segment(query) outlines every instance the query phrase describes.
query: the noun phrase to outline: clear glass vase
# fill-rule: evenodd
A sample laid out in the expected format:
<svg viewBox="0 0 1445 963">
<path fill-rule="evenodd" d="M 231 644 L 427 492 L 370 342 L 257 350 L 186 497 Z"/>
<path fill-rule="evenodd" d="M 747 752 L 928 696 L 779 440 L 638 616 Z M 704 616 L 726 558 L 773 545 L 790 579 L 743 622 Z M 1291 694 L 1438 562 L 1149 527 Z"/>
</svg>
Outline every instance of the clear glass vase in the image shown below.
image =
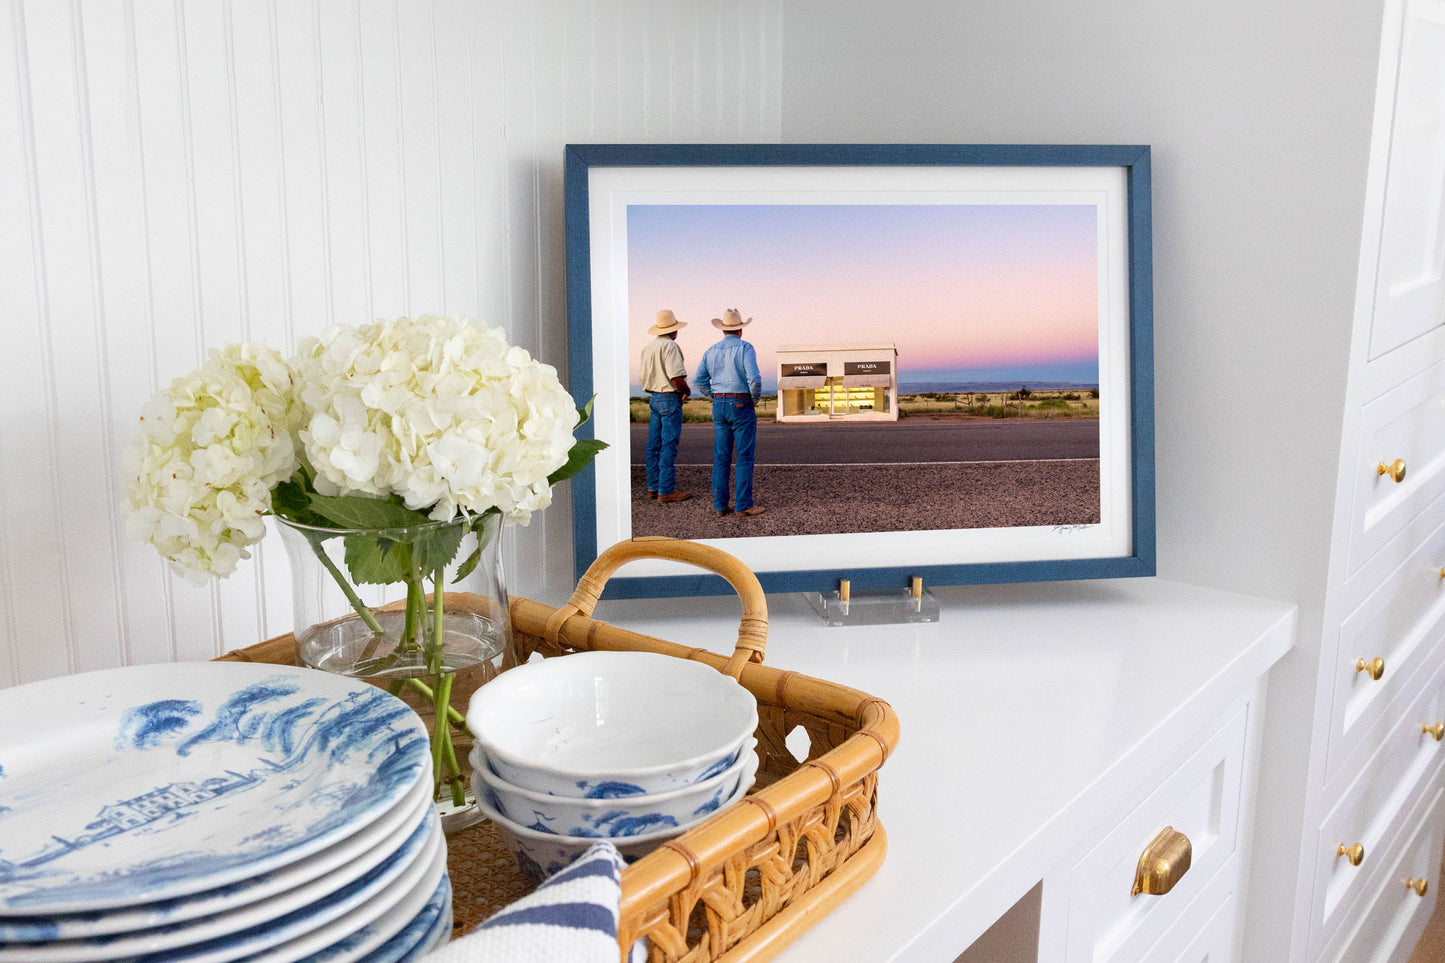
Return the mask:
<svg viewBox="0 0 1445 963">
<path fill-rule="evenodd" d="M 294 630 L 299 662 L 314 668 L 371 681 L 404 699 L 420 714 L 432 733 L 436 797 L 444 828 L 450 832 L 481 820 L 472 803 L 467 756 L 471 740 L 464 726 L 464 711 L 475 689 L 497 674 L 511 645 L 511 629 L 500 549 L 500 515 L 494 514 L 400 529 L 339 529 L 308 526 L 277 517 L 292 570 Z"/>
</svg>

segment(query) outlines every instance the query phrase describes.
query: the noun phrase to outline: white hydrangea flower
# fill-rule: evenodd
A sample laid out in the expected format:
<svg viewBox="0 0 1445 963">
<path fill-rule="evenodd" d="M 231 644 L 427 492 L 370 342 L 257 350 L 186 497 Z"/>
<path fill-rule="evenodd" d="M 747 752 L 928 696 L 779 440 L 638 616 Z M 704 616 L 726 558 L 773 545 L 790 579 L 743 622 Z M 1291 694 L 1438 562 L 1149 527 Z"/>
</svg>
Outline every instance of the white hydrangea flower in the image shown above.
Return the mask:
<svg viewBox="0 0 1445 963">
<path fill-rule="evenodd" d="M 496 506 L 508 520 L 526 525 L 532 512 L 548 507 L 552 494 L 546 478 L 566 462 L 580 416 L 553 367 L 533 360 L 525 350 L 508 345 L 502 331 L 457 317 L 424 315 L 416 319 L 381 320 L 358 329 L 334 327 L 302 343 L 294 361 L 306 423 L 299 433 L 317 492 L 324 494 L 400 495 L 409 509 L 427 510 L 434 520 L 449 520 L 461 512 L 477 514 Z"/>
<path fill-rule="evenodd" d="M 290 370 L 278 352 L 259 344 L 236 344 L 211 352 L 207 363 L 154 396 L 142 409 L 140 430 L 125 453 L 127 534 L 150 543 L 170 561 L 172 569 L 193 583 L 203 585 L 210 575 L 227 577 L 265 534 L 263 516 L 270 511 L 272 487 L 293 475 L 300 463 L 293 433 L 299 415 L 292 394 Z"/>
</svg>

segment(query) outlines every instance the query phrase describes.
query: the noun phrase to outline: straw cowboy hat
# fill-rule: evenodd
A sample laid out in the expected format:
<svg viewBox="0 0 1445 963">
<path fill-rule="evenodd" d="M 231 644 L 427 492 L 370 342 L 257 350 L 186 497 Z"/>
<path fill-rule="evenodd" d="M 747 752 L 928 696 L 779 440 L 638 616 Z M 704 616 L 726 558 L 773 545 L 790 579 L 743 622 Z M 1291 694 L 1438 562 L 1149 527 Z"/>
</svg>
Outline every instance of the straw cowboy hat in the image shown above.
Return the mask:
<svg viewBox="0 0 1445 963">
<path fill-rule="evenodd" d="M 677 331 L 682 327 L 686 326 L 687 322 L 679 321 L 674 315 L 673 311 L 665 309 L 657 312 L 655 323 L 649 330 L 649 334 L 659 336 L 668 334 Z"/>
<path fill-rule="evenodd" d="M 714 326 L 724 331 L 739 331 L 753 320 L 750 316 L 746 321 L 742 320 L 740 313 L 737 309 L 727 309 L 723 319 L 714 318 L 710 321 Z"/>
</svg>

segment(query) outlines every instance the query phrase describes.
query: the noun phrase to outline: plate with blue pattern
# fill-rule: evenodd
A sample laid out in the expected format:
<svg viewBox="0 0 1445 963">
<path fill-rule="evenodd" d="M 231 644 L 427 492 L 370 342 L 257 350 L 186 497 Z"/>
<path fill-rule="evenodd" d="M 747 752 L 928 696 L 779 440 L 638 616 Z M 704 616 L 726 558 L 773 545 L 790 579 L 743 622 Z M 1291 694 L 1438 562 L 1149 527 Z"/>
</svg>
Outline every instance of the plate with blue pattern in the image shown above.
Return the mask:
<svg viewBox="0 0 1445 963">
<path fill-rule="evenodd" d="M 450 939 L 452 928 L 452 893 L 449 876 L 445 875 L 422 910 L 395 935 L 374 950 L 359 959 L 356 963 L 405 963 L 417 959 L 438 948 Z M 326 959 L 324 950 L 319 956 Z"/>
<path fill-rule="evenodd" d="M 242 958 L 243 963 L 291 963 L 302 960 L 308 963 L 358 963 L 397 934 L 422 911 L 447 878 L 445 842 L 420 874 L 411 872 L 344 917 L 288 942 Z M 174 957 L 159 957 L 134 963 L 168 963 L 172 960 L 191 962 L 191 956 L 178 955 Z"/>
<path fill-rule="evenodd" d="M 197 920 L 134 932 L 79 940 L 65 940 L 0 947 L 0 960 L 4 963 L 94 963 L 124 959 L 179 959 L 217 963 L 243 956 L 258 948 L 280 944 L 348 914 L 380 891 L 400 881 L 415 864 L 428 864 L 442 843 L 436 815 L 430 813 L 397 850 L 353 880 L 307 899 L 266 901 Z"/>
<path fill-rule="evenodd" d="M 253 878 L 305 859 L 360 831 L 396 806 L 430 772 L 429 735 L 418 716 L 400 700 L 370 684 L 310 669 L 251 663 L 201 662 L 126 667 L 45 680 L 0 692 L 0 919 L 111 910 L 185 896 Z"/>
<path fill-rule="evenodd" d="M 357 878 L 398 849 L 434 809 L 430 780 L 423 780 L 389 812 L 359 832 L 306 859 L 254 877 L 211 890 L 167 900 L 110 911 L 43 916 L 0 918 L 0 944 L 50 942 L 129 933 L 222 914 L 240 908 L 274 915 L 290 907 L 315 900 Z"/>
</svg>

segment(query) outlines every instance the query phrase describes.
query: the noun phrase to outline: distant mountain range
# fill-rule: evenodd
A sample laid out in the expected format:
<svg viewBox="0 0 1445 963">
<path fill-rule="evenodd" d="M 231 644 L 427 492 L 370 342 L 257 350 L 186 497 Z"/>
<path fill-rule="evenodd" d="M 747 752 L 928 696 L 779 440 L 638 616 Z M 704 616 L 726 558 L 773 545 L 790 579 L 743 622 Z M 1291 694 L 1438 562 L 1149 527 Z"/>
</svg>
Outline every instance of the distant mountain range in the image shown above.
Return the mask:
<svg viewBox="0 0 1445 963">
<path fill-rule="evenodd" d="M 1055 381 L 1037 381 L 1022 379 L 1006 381 L 903 381 L 899 386 L 900 395 L 922 394 L 931 392 L 936 393 L 988 392 L 1015 391 L 1024 385 L 1031 390 L 1057 390 L 1086 392 L 1097 388 L 1098 384 Z M 645 398 L 646 394 L 639 385 L 630 385 L 630 393 L 633 398 Z M 776 383 L 763 382 L 763 394 L 776 394 Z"/>
<path fill-rule="evenodd" d="M 1097 388 L 1097 384 L 1085 384 L 1070 382 L 1017 380 L 1019 381 L 966 381 L 960 382 L 938 381 L 904 381 L 899 384 L 899 395 L 917 394 L 931 392 L 942 393 L 1016 391 L 1020 386 L 1025 386 L 1032 390 L 1088 391 Z"/>
</svg>

